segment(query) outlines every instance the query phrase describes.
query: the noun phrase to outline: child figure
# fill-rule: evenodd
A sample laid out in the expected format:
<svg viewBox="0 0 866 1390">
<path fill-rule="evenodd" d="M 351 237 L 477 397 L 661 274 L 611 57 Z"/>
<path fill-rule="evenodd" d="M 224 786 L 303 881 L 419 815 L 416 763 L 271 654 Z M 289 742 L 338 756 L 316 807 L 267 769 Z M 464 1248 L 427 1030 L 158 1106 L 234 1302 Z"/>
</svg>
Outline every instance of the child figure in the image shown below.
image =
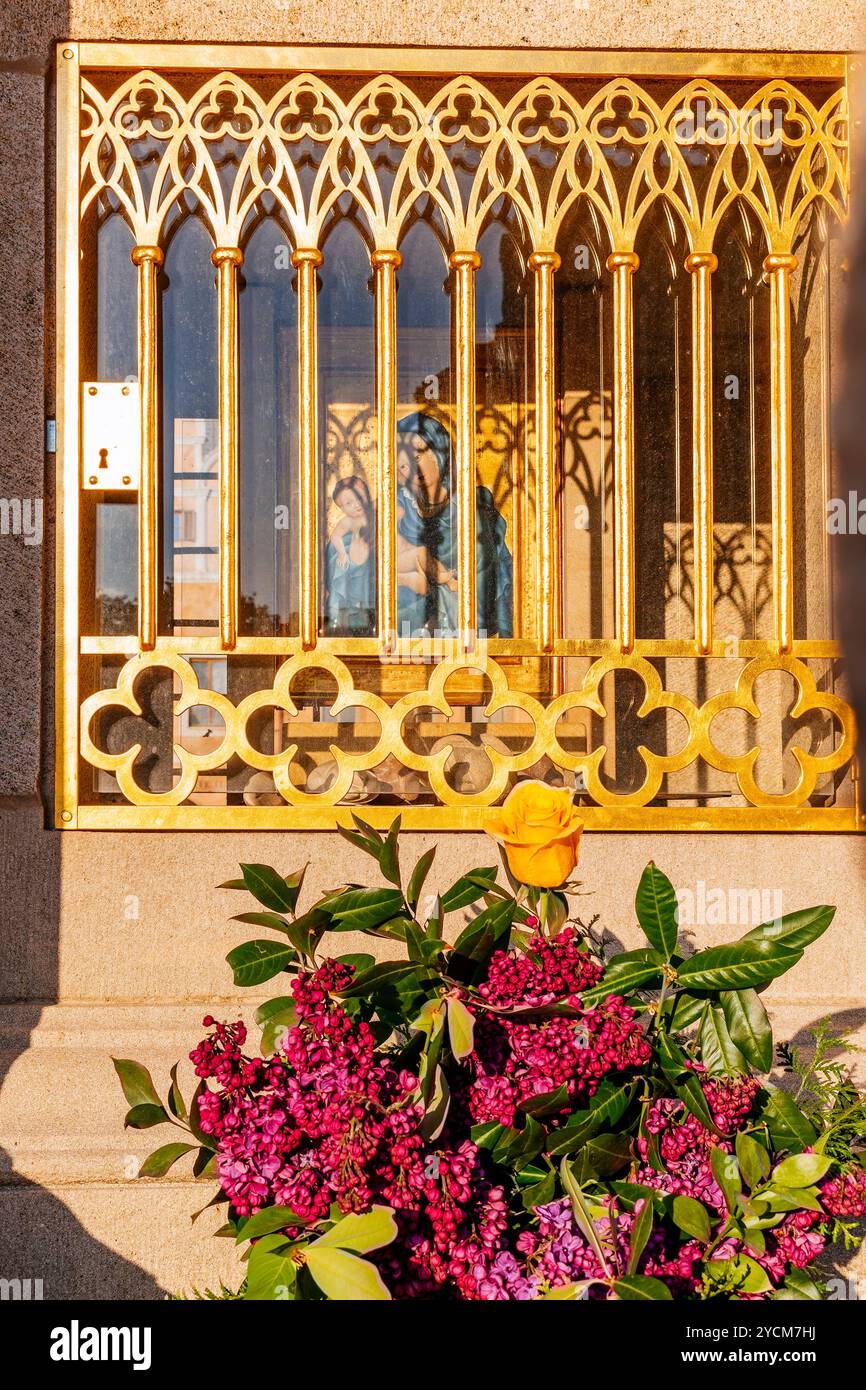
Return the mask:
<svg viewBox="0 0 866 1390">
<path fill-rule="evenodd" d="M 457 591 L 457 580 L 455 575 L 436 559 L 432 558 L 427 547 L 422 545 L 414 545 L 398 530 L 397 539 L 397 587 L 404 587 L 419 595 L 426 595 L 430 582 L 443 585 L 453 592 Z M 398 529 L 404 513 L 404 507 L 398 503 L 397 508 Z"/>
</svg>

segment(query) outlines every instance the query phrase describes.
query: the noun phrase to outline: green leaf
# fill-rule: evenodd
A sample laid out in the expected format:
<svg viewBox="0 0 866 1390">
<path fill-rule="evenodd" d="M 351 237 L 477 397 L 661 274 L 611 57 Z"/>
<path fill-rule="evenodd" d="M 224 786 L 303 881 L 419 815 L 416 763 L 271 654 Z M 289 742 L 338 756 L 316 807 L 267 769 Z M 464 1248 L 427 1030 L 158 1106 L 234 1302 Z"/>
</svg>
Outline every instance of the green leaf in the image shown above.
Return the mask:
<svg viewBox="0 0 866 1390">
<path fill-rule="evenodd" d="M 718 1147 L 713 1147 L 710 1151 L 710 1162 L 712 1170 L 717 1182 L 723 1193 L 728 1211 L 733 1212 L 736 1206 L 736 1200 L 742 1190 L 741 1178 L 737 1161 L 734 1155 L 728 1154 Z"/>
<path fill-rule="evenodd" d="M 306 868 L 286 877 L 281 876 L 276 870 L 269 866 L 261 864 L 240 864 L 245 884 L 254 897 L 266 908 L 277 913 L 293 912 L 299 895 Z"/>
<path fill-rule="evenodd" d="M 268 980 L 285 969 L 293 957 L 293 951 L 277 942 L 266 940 L 257 940 L 245 943 L 229 952 L 226 959 L 233 971 L 234 983 L 241 987 L 252 987 Z"/>
<path fill-rule="evenodd" d="M 644 871 L 637 889 L 635 905 L 638 920 L 651 945 L 667 962 L 676 948 L 678 932 L 678 906 L 675 891 L 671 882 L 651 861 Z"/>
<path fill-rule="evenodd" d="M 442 912 L 446 914 L 470 905 L 482 898 L 495 882 L 498 871 L 496 865 L 478 869 L 458 879 L 441 897 Z"/>
<path fill-rule="evenodd" d="M 777 1289 L 774 1294 L 774 1298 L 780 1300 L 789 1300 L 822 1301 L 822 1296 L 820 1290 L 816 1284 L 803 1270 L 794 1269 L 789 1272 L 781 1289 Z"/>
<path fill-rule="evenodd" d="M 405 961 L 385 961 L 377 964 L 357 976 L 346 989 L 338 992 L 341 998 L 363 997 L 416 974 L 417 967 L 414 963 Z"/>
<path fill-rule="evenodd" d="M 722 1009 L 708 1004 L 705 1009 L 700 1032 L 701 1058 L 710 1073 L 716 1075 L 731 1075 L 748 1071 L 748 1063 L 731 1039 Z"/>
<path fill-rule="evenodd" d="M 406 894 L 407 901 L 414 910 L 419 900 L 428 874 L 436 853 L 436 847 L 434 846 L 422 854 L 415 866 L 410 878 Z"/>
<path fill-rule="evenodd" d="M 125 1117 L 124 1124 L 125 1128 L 143 1129 L 153 1127 L 159 1124 L 169 1122 L 171 1118 L 161 1104 L 156 1105 L 148 1104 L 140 1104 L 130 1108 Z"/>
<path fill-rule="evenodd" d="M 696 1075 L 692 1073 L 685 1080 L 675 1084 L 676 1093 L 684 1103 L 686 1107 L 705 1127 L 715 1134 L 719 1133 L 700 1083 Z"/>
<path fill-rule="evenodd" d="M 707 1003 L 706 996 L 694 995 L 682 990 L 673 1000 L 674 1006 L 670 1019 L 670 1027 L 672 1032 L 682 1032 L 699 1020 Z"/>
<path fill-rule="evenodd" d="M 371 930 L 399 915 L 403 906 L 403 895 L 397 888 L 364 889 L 366 888 L 347 889 L 328 903 L 329 910 L 338 925 L 336 930 Z"/>
<path fill-rule="evenodd" d="M 238 1243 L 283 1231 L 287 1226 L 303 1226 L 308 1224 L 308 1218 L 301 1217 L 288 1206 L 263 1207 L 246 1220 L 238 1232 L 236 1239 Z M 284 1235 L 283 1240 L 288 1239 Z"/>
<path fill-rule="evenodd" d="M 603 1081 L 588 1110 L 573 1113 L 563 1128 L 550 1134 L 548 1152 L 553 1157 L 572 1152 L 580 1147 L 607 1124 L 615 1124 L 626 1111 L 636 1090 L 636 1082 L 630 1082 L 619 1086 L 609 1081 Z"/>
<path fill-rule="evenodd" d="M 539 1296 L 539 1301 L 576 1301 L 580 1299 L 584 1291 L 589 1288 L 592 1284 L 600 1282 L 592 1279 L 572 1282 L 552 1288 Z"/>
<path fill-rule="evenodd" d="M 306 1264 L 316 1283 L 328 1299 L 335 1301 L 388 1301 L 391 1296 L 378 1271 L 371 1263 L 341 1249 L 326 1247 L 319 1242 L 306 1249 Z"/>
<path fill-rule="evenodd" d="M 260 1051 L 262 1056 L 269 1057 L 275 1052 L 280 1039 L 285 1032 L 296 1024 L 297 1020 L 296 1006 L 293 998 L 289 996 L 282 996 L 267 1001 L 258 1007 L 255 1014 L 255 1020 L 262 1028 Z"/>
<path fill-rule="evenodd" d="M 721 990 L 747 988 L 763 984 L 783 974 L 799 961 L 802 953 L 786 949 L 773 940 L 765 941 L 753 939 L 709 948 L 694 955 L 677 968 L 678 983 L 688 989 L 704 989 Z"/>
<path fill-rule="evenodd" d="M 594 1178 L 606 1177 L 620 1170 L 628 1164 L 632 1156 L 631 1140 L 627 1134 L 617 1133 L 606 1133 L 597 1135 L 580 1148 L 572 1163 L 572 1171 L 577 1182 L 582 1184 Z"/>
<path fill-rule="evenodd" d="M 168 1100 L 171 1113 L 177 1118 L 183 1121 L 188 1120 L 188 1112 L 177 1080 L 178 1062 L 170 1070 L 171 1084 Z"/>
<path fill-rule="evenodd" d="M 431 1070 L 432 1081 L 431 1094 L 420 1127 L 421 1134 L 428 1142 L 438 1138 L 445 1126 L 450 1106 L 450 1089 L 442 1066 L 436 1065 Z"/>
<path fill-rule="evenodd" d="M 495 1149 L 505 1135 L 509 1134 L 509 1128 L 496 1121 L 488 1121 L 470 1127 L 470 1136 L 473 1142 L 478 1148 L 485 1149 L 491 1152 Z"/>
<path fill-rule="evenodd" d="M 215 1152 L 209 1148 L 200 1147 L 193 1164 L 193 1175 L 197 1178 L 209 1178 L 218 1176 L 218 1171 Z"/>
<path fill-rule="evenodd" d="M 737 1158 L 742 1173 L 748 1187 L 752 1190 L 760 1184 L 770 1173 L 770 1160 L 769 1155 L 763 1145 L 753 1137 L 742 1130 L 736 1133 L 735 1146 Z"/>
<path fill-rule="evenodd" d="M 317 1249 L 328 1246 L 351 1250 L 362 1254 L 384 1247 L 396 1239 L 398 1232 L 393 1210 L 388 1206 L 380 1205 L 363 1214 L 351 1214 L 345 1217 L 327 1232 L 316 1240 L 311 1248 Z"/>
<path fill-rule="evenodd" d="M 262 1026 L 277 1016 L 282 1020 L 288 1016 L 296 1017 L 296 1006 L 293 996 L 279 996 L 266 1001 L 257 1007 L 254 1017 L 257 1024 Z"/>
<path fill-rule="evenodd" d="M 386 879 L 399 887 L 401 882 L 398 851 L 398 837 L 401 826 L 401 816 L 398 814 L 393 821 L 383 842 L 379 861 L 382 874 Z"/>
<path fill-rule="evenodd" d="M 645 1201 L 634 1222 L 631 1235 L 631 1243 L 627 1274 L 632 1276 L 636 1272 L 640 1259 L 652 1232 L 654 1219 L 653 1202 Z"/>
<path fill-rule="evenodd" d="M 687 1234 L 705 1244 L 709 1243 L 711 1232 L 711 1225 L 709 1215 L 704 1205 L 696 1199 L 682 1195 L 674 1196 L 672 1207 L 672 1213 L 674 1221 L 679 1228 Z"/>
<path fill-rule="evenodd" d="M 357 975 L 371 968 L 376 962 L 374 956 L 368 953 L 346 953 L 335 958 L 338 962 L 353 967 Z"/>
<path fill-rule="evenodd" d="M 805 1148 L 814 1144 L 817 1138 L 817 1132 L 809 1120 L 788 1094 L 770 1083 L 765 1081 L 766 1100 L 762 1113 L 775 1147 L 783 1149 Z"/>
<path fill-rule="evenodd" d="M 707 1262 L 706 1269 L 708 1273 L 718 1278 L 728 1279 L 732 1274 L 736 1282 L 736 1287 L 739 1292 L 750 1293 L 765 1293 L 771 1290 L 772 1286 L 764 1269 L 753 1258 L 740 1254 L 729 1260 L 711 1260 Z"/>
<path fill-rule="evenodd" d="M 518 1102 L 518 1108 L 526 1114 L 537 1117 L 541 1117 L 559 1112 L 565 1107 L 568 1101 L 568 1086 L 564 1083 L 554 1090 L 536 1094 Z"/>
<path fill-rule="evenodd" d="M 287 935 L 289 924 L 285 918 L 274 912 L 258 911 L 251 911 L 234 915 L 230 920 L 268 928 Z"/>
<path fill-rule="evenodd" d="M 771 1180 L 774 1186 L 781 1186 L 787 1188 L 804 1188 L 814 1185 L 825 1175 L 831 1165 L 831 1159 L 816 1153 L 801 1153 L 786 1158 L 773 1169 Z"/>
<path fill-rule="evenodd" d="M 746 941 L 758 940 L 767 941 L 775 941 L 789 950 L 800 951 L 820 937 L 827 930 L 835 915 L 836 907 L 823 905 L 797 911 L 770 922 L 762 924 L 746 934 L 741 940 Z"/>
<path fill-rule="evenodd" d="M 580 993 L 584 1007 L 590 1007 L 612 994 L 624 995 L 641 986 L 661 981 L 662 957 L 652 948 L 642 948 L 637 950 L 616 955 L 608 961 L 603 978 L 598 984 Z"/>
<path fill-rule="evenodd" d="M 522 1204 L 525 1210 L 530 1211 L 534 1210 L 537 1206 L 544 1205 L 553 1201 L 556 1193 L 556 1177 L 555 1172 L 551 1170 L 543 1179 L 524 1189 L 522 1196 Z"/>
<path fill-rule="evenodd" d="M 760 1189 L 760 1200 L 769 1204 L 769 1209 L 775 1213 L 793 1211 L 803 1209 L 818 1211 L 823 1211 L 821 1203 L 813 1189 L 787 1187 L 780 1190 L 771 1186 Z"/>
<path fill-rule="evenodd" d="M 474 1047 L 474 1016 L 459 999 L 450 996 L 447 1001 L 447 1017 L 451 1052 L 456 1062 L 463 1062 L 472 1054 Z"/>
<path fill-rule="evenodd" d="M 773 1064 L 773 1043 L 772 1032 L 766 1010 L 754 989 L 743 989 L 735 991 L 725 991 L 719 996 L 731 1039 L 753 1068 L 763 1072 L 769 1071 Z"/>
<path fill-rule="evenodd" d="M 165 1145 L 152 1152 L 144 1162 L 139 1170 L 138 1177 L 160 1177 L 165 1175 L 176 1161 L 187 1153 L 193 1150 L 197 1146 L 187 1143 L 178 1142 Z"/>
<path fill-rule="evenodd" d="M 210 1135 L 205 1134 L 201 1129 L 199 1119 L 199 1099 L 208 1089 L 206 1081 L 202 1079 L 197 1086 L 192 1098 L 189 1109 L 189 1124 L 191 1132 L 201 1145 L 211 1151 L 215 1148 L 216 1140 Z"/>
<path fill-rule="evenodd" d="M 606 1276 L 608 1272 L 608 1264 L 592 1217 L 578 1183 L 575 1179 L 567 1159 L 563 1158 L 560 1165 L 560 1174 L 563 1186 L 571 1201 L 575 1220 L 579 1228 L 592 1247 Z"/>
<path fill-rule="evenodd" d="M 292 1258 L 293 1247 L 281 1234 L 265 1235 L 252 1247 L 247 1267 L 247 1275 L 244 1299 L 255 1301 L 280 1301 L 290 1298 L 296 1282 L 298 1267 Z"/>
<path fill-rule="evenodd" d="M 162 1103 L 156 1091 L 149 1071 L 142 1065 L 132 1060 L 111 1058 L 126 1100 L 133 1107 L 146 1104 L 162 1107 Z"/>
<path fill-rule="evenodd" d="M 484 964 L 502 942 L 506 941 L 516 913 L 516 904 L 511 898 L 498 900 L 483 910 L 461 933 L 454 944 L 452 958 L 461 957 L 477 964 Z"/>
<path fill-rule="evenodd" d="M 337 829 L 339 834 L 346 840 L 357 848 L 371 855 L 378 862 L 381 850 L 381 844 L 379 840 L 371 841 L 369 837 L 360 832 L 338 824 Z"/>
<path fill-rule="evenodd" d="M 613 1285 L 614 1291 L 619 1299 L 627 1301 L 672 1301 L 672 1295 L 670 1289 L 660 1280 L 651 1276 L 645 1276 L 630 1274 L 616 1280 Z"/>
</svg>

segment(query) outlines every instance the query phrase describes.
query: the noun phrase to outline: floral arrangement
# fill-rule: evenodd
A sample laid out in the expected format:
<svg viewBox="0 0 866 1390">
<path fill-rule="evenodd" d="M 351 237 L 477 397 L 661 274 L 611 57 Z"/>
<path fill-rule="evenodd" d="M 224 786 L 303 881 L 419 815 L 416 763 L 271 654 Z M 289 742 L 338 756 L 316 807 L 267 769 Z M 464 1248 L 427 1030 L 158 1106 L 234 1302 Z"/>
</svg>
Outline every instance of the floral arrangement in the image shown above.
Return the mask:
<svg viewBox="0 0 866 1390">
<path fill-rule="evenodd" d="M 227 956 L 237 985 L 254 986 L 285 973 L 291 989 L 257 1008 L 262 1043 L 257 1055 L 243 1023 L 203 1019 L 209 1034 L 190 1053 L 200 1085 L 187 1108 L 173 1070 L 165 1104 L 141 1064 L 115 1060 L 133 1128 L 169 1122 L 189 1133 L 151 1154 L 140 1174 L 159 1177 L 192 1150 L 198 1176 L 216 1176 L 228 1217 L 219 1232 L 244 1247 L 245 1275 L 237 1296 L 253 1299 L 818 1299 L 823 1292 L 812 1262 L 830 1242 L 858 1243 L 866 1210 L 866 1105 L 822 1033 L 810 1062 L 784 1047 L 779 1056 L 797 1080 L 796 1096 L 769 1080 L 775 1049 L 760 990 L 799 961 L 805 948 L 829 927 L 835 909 L 816 906 L 756 927 L 736 942 L 684 955 L 678 945 L 677 897 L 667 876 L 650 863 L 636 891 L 636 914 L 648 944 L 605 959 L 595 927 L 569 918 L 581 826 L 569 792 L 524 781 L 488 822 L 489 833 L 500 845 L 507 887 L 495 866 L 474 869 L 418 910 L 435 850 L 426 851 L 406 878 L 399 862 L 399 817 L 385 834 L 356 818 L 344 837 L 376 860 L 385 885 L 339 887 L 299 914 L 304 872 L 283 876 L 265 865 L 248 864 L 226 888 L 250 891 L 260 907 L 237 917 L 274 935 L 242 944 Z M 347 931 L 367 933 L 397 949 L 394 958 L 322 952 Z"/>
</svg>

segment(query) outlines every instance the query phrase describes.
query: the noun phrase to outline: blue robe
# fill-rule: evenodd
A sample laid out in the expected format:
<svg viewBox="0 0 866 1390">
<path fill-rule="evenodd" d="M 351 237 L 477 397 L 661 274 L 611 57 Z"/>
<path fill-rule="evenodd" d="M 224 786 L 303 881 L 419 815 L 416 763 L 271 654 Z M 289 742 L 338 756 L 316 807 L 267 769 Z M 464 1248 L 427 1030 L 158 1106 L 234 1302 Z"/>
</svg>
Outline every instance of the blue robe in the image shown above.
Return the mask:
<svg viewBox="0 0 866 1390">
<path fill-rule="evenodd" d="M 446 429 L 430 416 L 418 411 L 398 422 L 398 434 L 404 436 L 421 435 L 438 458 L 441 482 L 448 495 L 442 509 L 431 516 L 421 516 L 413 490 L 403 485 L 398 487 L 397 498 L 402 514 L 398 523 L 398 531 L 410 544 L 427 547 L 431 560 L 437 560 L 449 571 L 457 573 L 457 504 L 451 493 L 451 441 Z M 513 633 L 513 562 L 506 541 L 506 523 L 496 508 L 490 489 L 479 485 L 476 490 L 476 547 L 477 629 L 488 637 L 511 637 Z M 427 594 L 421 596 L 408 588 L 398 587 L 398 622 L 401 633 L 406 625 L 413 634 L 426 630 L 446 635 L 457 635 L 457 593 L 442 585 L 430 582 Z"/>
</svg>

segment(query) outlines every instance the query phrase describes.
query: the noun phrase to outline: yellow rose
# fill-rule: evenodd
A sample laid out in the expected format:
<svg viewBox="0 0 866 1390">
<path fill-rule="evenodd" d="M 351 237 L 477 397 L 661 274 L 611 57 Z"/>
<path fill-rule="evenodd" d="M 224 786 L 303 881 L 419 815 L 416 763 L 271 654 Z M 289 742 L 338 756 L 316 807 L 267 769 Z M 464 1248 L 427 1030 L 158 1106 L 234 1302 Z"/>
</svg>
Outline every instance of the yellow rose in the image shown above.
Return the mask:
<svg viewBox="0 0 866 1390">
<path fill-rule="evenodd" d="M 509 869 L 516 880 L 527 885 L 542 888 L 556 888 L 566 881 L 577 863 L 579 841 L 583 826 L 573 802 L 572 793 L 566 789 L 557 789 L 539 781 L 529 780 L 515 786 L 502 807 L 488 814 L 485 825 L 487 833 L 504 846 Z"/>
</svg>

